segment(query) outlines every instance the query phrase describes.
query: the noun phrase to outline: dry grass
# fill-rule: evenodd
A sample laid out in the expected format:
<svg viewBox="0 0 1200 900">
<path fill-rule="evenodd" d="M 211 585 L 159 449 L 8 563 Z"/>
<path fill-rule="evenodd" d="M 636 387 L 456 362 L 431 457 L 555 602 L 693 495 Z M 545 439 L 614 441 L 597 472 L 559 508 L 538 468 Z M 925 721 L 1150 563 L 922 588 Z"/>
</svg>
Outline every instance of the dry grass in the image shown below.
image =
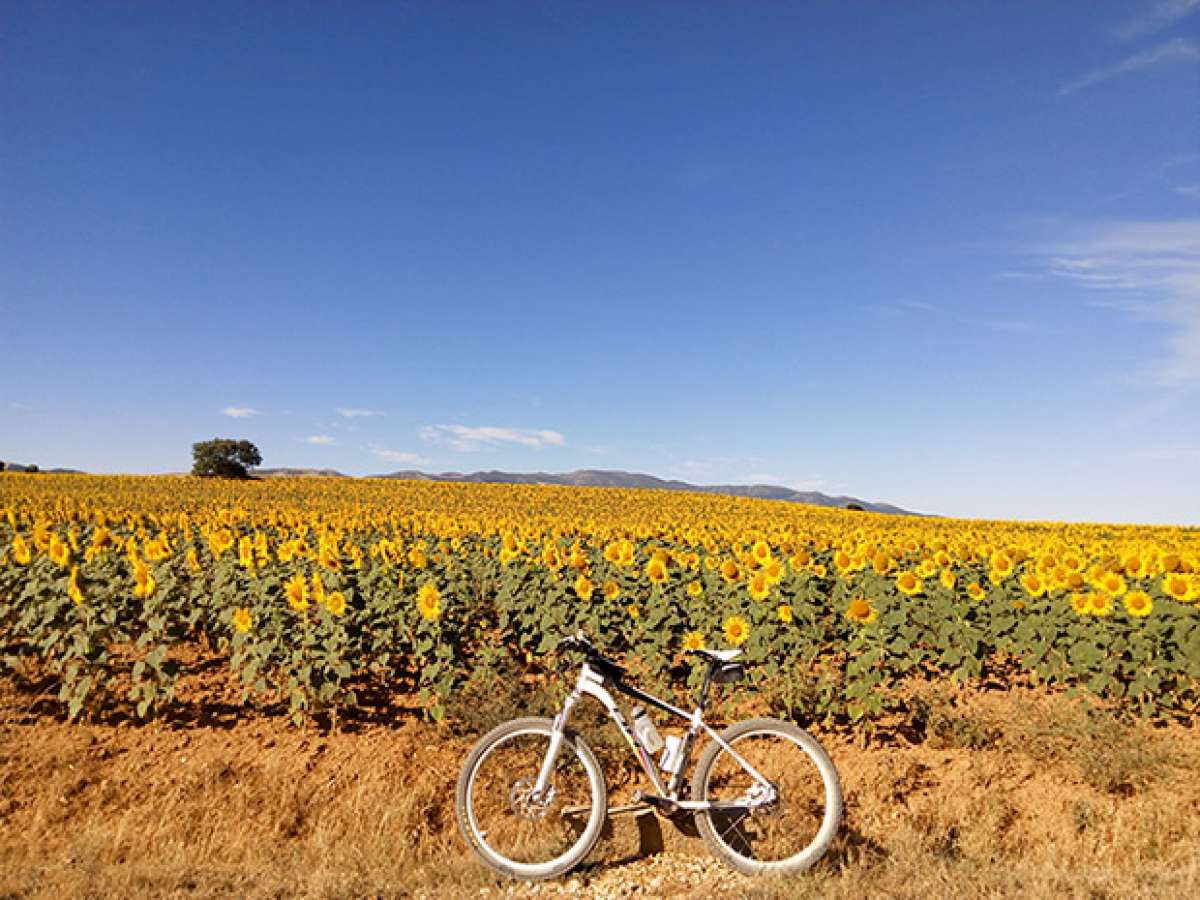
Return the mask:
<svg viewBox="0 0 1200 900">
<path fill-rule="evenodd" d="M 10 691 L 0 707 L 0 897 L 346 897 L 464 896 L 509 889 L 468 858 L 453 821 L 453 784 L 470 740 L 411 720 L 335 734 L 293 728 L 280 718 L 251 717 L 218 725 L 64 724 L 50 717 L 21 712 Z M 919 744 L 859 748 L 849 739 L 823 734 L 842 773 L 847 801 L 845 832 L 826 863 L 803 878 L 780 884 L 737 880 L 735 888 L 705 888 L 709 896 L 816 897 L 1200 897 L 1200 738 L 1187 728 L 1153 729 L 1088 713 L 1069 701 L 1044 697 L 977 697 L 965 695 L 938 700 L 936 733 Z M 618 825 L 581 878 L 596 895 L 615 895 L 642 872 L 633 825 Z M 663 823 L 667 854 L 698 854 L 704 848 Z M 662 876 L 652 895 L 687 896 L 697 885 Z M 613 777 L 618 795 L 627 789 L 624 777 Z"/>
</svg>

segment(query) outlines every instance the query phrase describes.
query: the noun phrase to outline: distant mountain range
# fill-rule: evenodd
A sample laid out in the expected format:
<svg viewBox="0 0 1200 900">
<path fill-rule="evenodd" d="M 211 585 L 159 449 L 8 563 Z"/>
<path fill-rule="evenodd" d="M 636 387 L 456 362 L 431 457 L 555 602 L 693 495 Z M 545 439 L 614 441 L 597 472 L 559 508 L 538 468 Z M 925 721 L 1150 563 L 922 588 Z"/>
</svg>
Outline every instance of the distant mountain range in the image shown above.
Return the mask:
<svg viewBox="0 0 1200 900">
<path fill-rule="evenodd" d="M 585 487 L 611 487 L 670 490 L 784 501 L 834 508 L 858 507 L 865 511 L 904 515 L 922 515 L 886 503 L 867 501 L 852 496 L 831 496 L 817 491 L 799 491 L 782 486 L 761 484 L 745 485 L 696 485 L 678 480 L 668 480 L 649 475 L 615 470 L 584 469 L 560 474 L 542 473 L 512 473 L 493 470 L 468 473 L 427 473 L 414 470 L 405 470 L 366 477 L 399 480 L 475 483 L 538 484 Z M 253 469 L 254 476 L 266 478 L 299 477 L 352 477 L 333 469 L 281 467 Z M 78 470 L 55 468 L 42 470 L 48 473 L 64 473 L 81 474 Z M 25 471 L 27 467 L 8 462 L 7 467 L 10 471 Z"/>
<path fill-rule="evenodd" d="M 49 468 L 45 469 L 32 466 L 33 470 L 43 473 L 52 474 L 85 474 L 80 470 L 65 468 Z M 31 466 L 14 463 L 5 461 L 4 471 L 19 472 L 29 471 Z"/>
<path fill-rule="evenodd" d="M 665 480 L 649 475 L 613 470 L 579 470 L 561 474 L 539 473 L 511 473 L 491 470 L 466 474 L 452 472 L 432 475 L 410 469 L 371 477 L 391 479 L 478 483 L 539 484 L 593 487 L 644 488 L 717 494 L 762 499 L 780 500 L 820 506 L 843 508 L 853 505 L 867 511 L 905 515 L 920 515 L 886 503 L 871 502 L 848 496 L 832 496 L 814 491 L 798 491 L 787 487 L 761 484 L 749 485 L 695 485 L 677 480 Z"/>
</svg>

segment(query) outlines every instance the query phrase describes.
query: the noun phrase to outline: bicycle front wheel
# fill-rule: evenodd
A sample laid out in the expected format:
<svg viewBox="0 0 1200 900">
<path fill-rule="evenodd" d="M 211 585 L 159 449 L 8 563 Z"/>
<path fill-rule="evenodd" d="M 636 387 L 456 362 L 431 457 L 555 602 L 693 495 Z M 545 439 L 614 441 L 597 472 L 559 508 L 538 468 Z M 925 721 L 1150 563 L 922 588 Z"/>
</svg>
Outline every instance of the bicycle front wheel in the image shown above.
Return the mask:
<svg viewBox="0 0 1200 900">
<path fill-rule="evenodd" d="M 463 765 L 456 794 L 456 811 L 461 831 L 471 848 L 487 866 L 502 874 L 534 881 L 559 876 L 581 862 L 598 840 L 607 814 L 607 792 L 602 770 L 593 752 L 576 733 L 566 731 L 545 796 L 535 796 L 534 786 L 550 744 L 553 722 L 545 718 L 522 718 L 502 724 L 479 740 Z"/>
<path fill-rule="evenodd" d="M 725 808 L 696 812 L 697 827 L 710 850 L 720 860 L 744 874 L 790 874 L 809 868 L 825 854 L 835 837 L 841 821 L 842 797 L 840 782 L 832 760 L 817 740 L 796 725 L 765 717 L 735 724 L 719 734 L 737 756 L 714 740 L 699 758 L 693 782 L 693 799 L 727 804 Z M 757 802 L 762 790 L 737 755 L 772 784 L 776 799 L 766 805 Z"/>
</svg>

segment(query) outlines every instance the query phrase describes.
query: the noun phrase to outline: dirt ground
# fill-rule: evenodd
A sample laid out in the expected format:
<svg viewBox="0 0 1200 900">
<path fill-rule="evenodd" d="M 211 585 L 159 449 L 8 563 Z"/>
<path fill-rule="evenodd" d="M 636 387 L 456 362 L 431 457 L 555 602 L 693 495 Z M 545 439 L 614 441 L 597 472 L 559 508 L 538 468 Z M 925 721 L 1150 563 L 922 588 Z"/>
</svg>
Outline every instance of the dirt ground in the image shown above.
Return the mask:
<svg viewBox="0 0 1200 900">
<path fill-rule="evenodd" d="M 865 745 L 859 734 L 817 732 L 838 765 L 847 801 L 839 843 L 815 870 L 786 882 L 766 882 L 738 876 L 709 858 L 701 842 L 650 816 L 618 819 L 585 866 L 564 880 L 532 886 L 495 877 L 471 858 L 454 825 L 454 779 L 472 740 L 427 724 L 401 703 L 334 730 L 292 726 L 285 717 L 217 705 L 189 704 L 167 720 L 140 725 L 119 714 L 78 725 L 63 722 L 54 702 L 0 681 L 0 897 L 490 897 L 505 896 L 686 897 L 1015 897 L 1200 897 L 1200 735 L 1186 725 L 1156 727 L 1092 715 L 1071 700 L 1034 694 L 941 694 L 920 738 L 892 737 Z M 617 803 L 625 780 L 614 775 Z"/>
</svg>

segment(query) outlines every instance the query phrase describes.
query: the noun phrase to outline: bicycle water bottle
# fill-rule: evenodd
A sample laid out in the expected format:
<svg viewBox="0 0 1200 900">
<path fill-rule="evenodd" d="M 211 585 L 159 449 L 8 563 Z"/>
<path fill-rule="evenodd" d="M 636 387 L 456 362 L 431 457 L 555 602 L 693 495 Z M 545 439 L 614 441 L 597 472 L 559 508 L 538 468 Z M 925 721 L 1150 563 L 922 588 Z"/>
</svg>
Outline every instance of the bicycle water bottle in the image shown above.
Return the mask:
<svg viewBox="0 0 1200 900">
<path fill-rule="evenodd" d="M 631 716 L 634 732 L 645 748 L 650 754 L 654 754 L 664 746 L 663 740 L 652 721 L 648 716 L 644 708 L 640 705 L 635 705 L 631 711 Z"/>
<path fill-rule="evenodd" d="M 664 773 L 673 776 L 677 774 L 683 760 L 683 741 L 679 736 L 669 735 L 665 741 L 665 746 L 659 764 Z"/>
</svg>

